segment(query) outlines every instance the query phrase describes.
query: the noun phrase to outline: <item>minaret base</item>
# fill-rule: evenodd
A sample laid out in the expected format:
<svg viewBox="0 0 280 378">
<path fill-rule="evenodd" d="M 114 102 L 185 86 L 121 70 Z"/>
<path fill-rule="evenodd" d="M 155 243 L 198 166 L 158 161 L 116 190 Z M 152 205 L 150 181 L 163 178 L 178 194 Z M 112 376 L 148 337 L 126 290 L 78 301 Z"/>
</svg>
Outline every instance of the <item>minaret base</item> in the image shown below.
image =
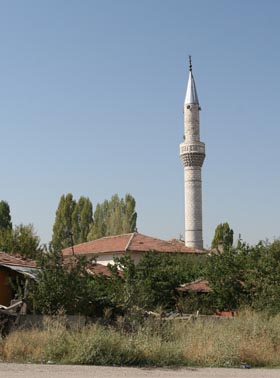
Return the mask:
<svg viewBox="0 0 280 378">
<path fill-rule="evenodd" d="M 191 248 L 202 250 L 203 248 L 203 240 L 201 239 L 202 240 L 197 240 L 193 241 L 187 240 L 185 242 L 185 246 Z M 186 232 L 187 234 L 187 231 Z"/>
</svg>

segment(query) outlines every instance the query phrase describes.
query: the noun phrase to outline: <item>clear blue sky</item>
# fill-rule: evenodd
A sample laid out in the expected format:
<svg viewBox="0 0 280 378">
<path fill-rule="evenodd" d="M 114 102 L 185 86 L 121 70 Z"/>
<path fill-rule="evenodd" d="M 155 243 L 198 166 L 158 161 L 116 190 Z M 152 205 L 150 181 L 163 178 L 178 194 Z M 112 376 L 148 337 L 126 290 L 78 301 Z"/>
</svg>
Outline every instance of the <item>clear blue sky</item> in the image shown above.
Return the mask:
<svg viewBox="0 0 280 378">
<path fill-rule="evenodd" d="M 56 208 L 61 194 L 71 192 L 77 198 L 82 195 L 89 196 L 94 205 L 116 193 L 122 196 L 128 191 L 136 198 L 137 204 L 139 232 L 166 239 L 184 234 L 183 170 L 179 157 L 179 145 L 182 141 L 183 129 L 183 116 L 182 111 L 187 79 L 187 57 L 190 52 L 193 57 L 193 69 L 202 110 L 201 115 L 201 138 L 206 144 L 207 154 L 203 169 L 203 215 L 205 246 L 210 244 L 216 225 L 227 220 L 237 235 L 241 233 L 243 239 L 251 243 L 267 238 L 279 237 L 280 192 L 279 155 L 280 127 L 280 51 L 279 46 L 280 24 L 280 1 L 236 0 L 195 1 L 183 0 L 74 0 L 13 0 L 1 0 L 0 5 L 0 75 L 1 181 L 0 198 L 9 202 L 14 224 L 33 223 L 43 242 L 50 241 Z"/>
</svg>

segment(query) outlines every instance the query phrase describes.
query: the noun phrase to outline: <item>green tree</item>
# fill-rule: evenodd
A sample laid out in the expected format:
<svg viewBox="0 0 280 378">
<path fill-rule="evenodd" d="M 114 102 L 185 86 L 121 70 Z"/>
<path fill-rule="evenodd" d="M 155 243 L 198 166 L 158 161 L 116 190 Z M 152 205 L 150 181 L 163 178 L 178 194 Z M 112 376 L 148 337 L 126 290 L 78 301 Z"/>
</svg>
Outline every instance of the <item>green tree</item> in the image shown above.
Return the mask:
<svg viewBox="0 0 280 378">
<path fill-rule="evenodd" d="M 137 214 L 135 210 L 136 204 L 136 202 L 132 195 L 128 194 L 126 194 L 124 204 L 124 212 L 122 225 L 123 231 L 123 233 L 128 233 L 135 232 L 137 229 L 136 225 L 137 221 Z"/>
<path fill-rule="evenodd" d="M 142 258 L 138 264 L 135 264 L 129 256 L 126 256 L 116 259 L 114 269 L 118 268 L 123 273 L 115 277 L 112 289 L 113 295 L 118 305 L 125 312 L 129 312 L 136 308 L 141 309 L 152 310 L 159 307 L 167 309 L 173 308 L 176 301 L 176 289 L 180 284 L 192 281 L 203 275 L 203 267 L 205 264 L 205 256 L 189 256 L 175 253 L 169 254 L 165 254 L 148 251 Z"/>
<path fill-rule="evenodd" d="M 44 314 L 56 314 L 62 311 L 67 314 L 80 314 L 88 316 L 102 316 L 105 307 L 110 307 L 110 283 L 105 275 L 91 275 L 88 271 L 88 262 L 84 259 L 76 256 L 67 261 L 63 259 L 61 251 L 52 249 L 46 253 L 42 254 L 39 262 L 40 270 L 37 277 L 37 281 L 31 288 L 28 300 L 31 306 L 32 303 L 35 311 Z"/>
<path fill-rule="evenodd" d="M 225 310 L 236 310 L 242 305 L 250 305 L 250 292 L 246 284 L 247 278 L 247 273 L 251 265 L 251 248 L 244 243 L 238 243 L 238 247 L 231 247 L 227 248 L 221 253 L 210 256 L 207 260 L 205 276 L 208 280 L 212 291 L 211 295 L 212 299 L 212 305 L 214 309 Z"/>
<path fill-rule="evenodd" d="M 87 237 L 89 241 L 106 236 L 118 235 L 119 234 L 135 232 L 136 228 L 137 214 L 135 210 L 136 203 L 134 198 L 128 193 L 123 200 L 116 194 L 112 196 L 110 201 L 106 200 L 102 203 L 97 205 L 94 214 L 94 220 Z"/>
<path fill-rule="evenodd" d="M 280 240 L 276 240 L 272 243 L 267 243 L 261 242 L 256 246 L 251 248 L 250 253 L 250 265 L 247 270 L 246 275 L 246 280 L 245 282 L 247 290 L 251 292 L 251 304 L 253 308 L 259 311 L 265 311 L 271 314 L 276 314 L 280 312 Z"/>
<path fill-rule="evenodd" d="M 13 231 L 15 243 L 16 243 L 15 247 L 14 252 L 18 253 L 23 256 L 28 258 L 37 259 L 40 254 L 42 250 L 40 246 L 40 238 L 36 233 L 32 224 L 25 225 L 21 224 L 17 226 L 16 225 Z"/>
<path fill-rule="evenodd" d="M 90 228 L 87 238 L 88 241 L 97 239 L 102 237 L 106 235 L 106 219 L 105 215 L 107 210 L 108 205 L 108 201 L 104 201 L 104 203 L 102 204 L 97 204 L 94 214 L 94 220 L 92 225 Z"/>
<path fill-rule="evenodd" d="M 120 199 L 117 194 L 113 195 L 109 202 L 108 211 L 106 215 L 106 236 L 117 235 L 121 234 L 123 233 L 123 229 L 122 224 L 123 226 L 124 210 L 124 203 L 123 199 Z"/>
<path fill-rule="evenodd" d="M 75 244 L 86 242 L 88 233 L 93 222 L 93 217 L 92 204 L 89 198 L 80 197 L 78 201 L 75 206 L 72 216 L 72 224 L 73 240 Z"/>
<path fill-rule="evenodd" d="M 233 237 L 234 233 L 227 222 L 226 223 L 222 223 L 217 226 L 216 228 L 214 237 L 212 241 L 212 248 L 217 248 L 220 243 L 222 243 L 223 247 L 226 248 L 231 247 L 233 243 Z"/>
<path fill-rule="evenodd" d="M 42 249 L 40 246 L 40 238 L 36 233 L 32 224 L 25 225 L 21 224 L 16 226 L 10 230 L 4 230 L 0 231 L 0 250 L 12 254 L 18 254 L 26 258 L 37 259 L 42 251 Z"/>
<path fill-rule="evenodd" d="M 10 209 L 9 204 L 5 201 L 0 201 L 0 230 L 8 230 L 12 229 L 12 224 L 11 220 Z"/>
<path fill-rule="evenodd" d="M 191 256 L 173 253 L 171 254 L 167 254 L 157 253 L 150 251 L 142 258 L 137 266 L 137 280 L 139 281 L 140 289 L 140 297 L 147 307 L 151 309 L 161 305 L 164 308 L 170 308 L 174 306 L 176 293 L 175 289 L 181 284 L 190 282 L 203 276 L 205 260 L 205 256 Z"/>
<path fill-rule="evenodd" d="M 53 228 L 52 243 L 54 249 L 59 250 L 71 246 L 71 241 L 70 234 L 72 233 L 73 219 L 73 214 L 75 209 L 76 203 L 71 192 L 66 195 L 62 195 L 59 202 L 57 210 L 54 224 Z"/>
</svg>

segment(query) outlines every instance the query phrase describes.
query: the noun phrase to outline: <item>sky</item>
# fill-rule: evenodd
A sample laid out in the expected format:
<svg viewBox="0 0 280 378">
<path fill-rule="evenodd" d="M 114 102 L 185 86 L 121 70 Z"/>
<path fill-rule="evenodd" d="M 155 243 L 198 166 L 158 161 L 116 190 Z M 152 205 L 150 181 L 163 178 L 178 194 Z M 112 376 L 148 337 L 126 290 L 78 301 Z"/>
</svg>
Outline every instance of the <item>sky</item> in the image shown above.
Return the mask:
<svg viewBox="0 0 280 378">
<path fill-rule="evenodd" d="M 81 196 L 90 197 L 94 207 L 117 192 L 121 197 L 130 192 L 136 199 L 139 232 L 167 240 L 184 234 L 184 202 L 183 169 L 179 156 L 179 145 L 183 140 L 183 106 L 188 74 L 188 55 L 192 54 L 194 75 L 201 108 L 201 139 L 206 145 L 206 157 L 203 167 L 203 219 L 205 247 L 210 246 L 216 226 L 222 222 L 228 222 L 238 237 L 251 244 L 267 238 L 271 240 L 280 237 L 279 221 L 280 205 L 279 143 L 280 139 L 280 74 L 279 24 L 280 4 L 279 0 L 217 0 L 213 1 L 201 0 L 82 0 L 0 0 L 0 128 L 1 132 L 0 167 L 1 176 L 0 199 L 9 202 L 13 224 L 32 223 L 44 244 L 50 240 L 57 206 L 62 194 L 72 193 L 77 200 Z"/>
</svg>

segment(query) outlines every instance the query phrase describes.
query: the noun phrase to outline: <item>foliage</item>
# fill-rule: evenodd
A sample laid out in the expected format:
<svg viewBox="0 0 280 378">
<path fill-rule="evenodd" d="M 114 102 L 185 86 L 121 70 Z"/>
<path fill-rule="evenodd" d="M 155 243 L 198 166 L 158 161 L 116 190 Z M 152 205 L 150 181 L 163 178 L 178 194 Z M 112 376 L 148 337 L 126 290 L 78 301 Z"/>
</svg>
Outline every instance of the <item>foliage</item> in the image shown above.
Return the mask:
<svg viewBox="0 0 280 378">
<path fill-rule="evenodd" d="M 213 300 L 212 307 L 222 310 L 234 310 L 236 309 L 247 300 L 248 294 L 244 285 L 246 278 L 246 267 L 248 263 L 248 258 L 250 250 L 248 246 L 241 244 L 238 247 L 234 248 L 233 247 L 225 249 L 222 253 L 214 255 L 207 259 L 206 272 L 206 276 L 213 291 L 211 295 Z"/>
<path fill-rule="evenodd" d="M 0 250 L 12 254 L 18 254 L 26 258 L 37 259 L 42 251 L 42 249 L 40 246 L 40 239 L 36 233 L 32 224 L 25 225 L 21 224 L 11 229 L 0 230 Z"/>
<path fill-rule="evenodd" d="M 153 252 L 148 252 L 140 261 L 136 268 L 137 272 L 137 279 L 140 283 L 141 293 L 147 308 L 154 308 L 161 305 L 164 308 L 173 308 L 175 301 L 175 289 L 181 284 L 192 281 L 200 277 L 203 273 L 203 265 L 204 257 L 190 256 L 179 254 L 161 254 Z"/>
<path fill-rule="evenodd" d="M 212 299 L 212 306 L 221 310 L 232 310 L 237 309 L 243 306 L 250 306 L 260 311 L 265 311 L 273 314 L 280 313 L 280 241 L 276 240 L 272 243 L 259 242 L 255 247 L 239 241 L 237 247 L 232 247 L 225 249 L 222 253 L 211 256 L 207 262 L 206 276 L 213 291 L 211 295 Z"/>
<path fill-rule="evenodd" d="M 0 231 L 4 230 L 8 230 L 12 229 L 12 224 L 11 220 L 10 209 L 9 204 L 5 201 L 1 200 L 3 201 L 0 201 Z"/>
<path fill-rule="evenodd" d="M 102 203 L 97 205 L 94 214 L 94 221 L 90 229 L 88 236 L 88 240 L 94 240 L 106 236 L 119 235 L 119 234 L 135 232 L 136 230 L 136 226 L 137 214 L 135 210 L 136 203 L 134 198 L 130 194 L 126 194 L 124 200 L 116 194 L 112 196 L 110 201 L 106 200 Z"/>
<path fill-rule="evenodd" d="M 53 228 L 52 244 L 55 250 L 59 250 L 63 250 L 61 249 L 71 246 L 71 240 L 70 235 L 72 232 L 72 223 L 73 213 L 77 202 L 73 198 L 73 196 L 70 192 L 66 195 L 62 195 L 60 199 L 56 213 L 55 222 Z"/>
<path fill-rule="evenodd" d="M 73 238 L 74 244 L 78 244 L 87 241 L 87 236 L 89 232 L 90 227 L 93 222 L 93 215 L 92 204 L 89 198 L 80 197 L 78 201 L 75 206 L 72 216 L 72 228 Z"/>
<path fill-rule="evenodd" d="M 14 227 L 13 234 L 14 234 L 13 238 L 15 242 L 15 246 L 13 251 L 20 254 L 20 255 L 25 257 L 30 258 L 36 259 L 41 252 L 40 243 L 40 239 L 36 233 L 32 224 L 25 225 L 21 224 Z"/>
<path fill-rule="evenodd" d="M 114 282 L 112 286 L 112 304 L 115 300 L 115 307 L 121 308 L 124 313 L 128 313 L 136 309 L 147 310 L 153 310 L 157 308 L 165 309 L 169 309 L 173 308 L 176 301 L 176 295 L 175 290 L 180 284 L 192 281 L 202 275 L 203 257 L 181 255 L 176 253 L 172 254 L 161 254 L 151 251 L 146 253 L 137 265 L 131 260 L 130 255 L 115 259 L 115 265 L 111 267 L 112 275 Z M 123 275 L 116 274 L 119 269 Z"/>
<path fill-rule="evenodd" d="M 38 289 L 34 296 L 36 310 L 49 313 L 55 313 L 62 307 L 66 313 L 78 313 L 94 316 L 104 316 L 108 318 L 114 318 L 118 315 L 140 314 L 145 310 L 155 310 L 160 309 L 166 311 L 174 309 L 193 312 L 199 310 L 205 313 L 211 313 L 216 309 L 228 311 L 238 310 L 243 307 L 251 307 L 259 311 L 266 311 L 271 314 L 280 313 L 280 241 L 276 240 L 272 243 L 259 243 L 255 247 L 239 241 L 236 247 L 229 246 L 222 252 L 217 251 L 210 256 L 196 256 L 173 253 L 158 253 L 151 251 L 143 255 L 139 263 L 135 264 L 128 255 L 115 259 L 115 263 L 109 267 L 111 273 L 110 277 L 88 274 L 86 261 L 73 257 L 75 264 L 66 266 L 57 252 L 43 255 L 42 268 Z M 210 294 L 198 297 L 194 294 L 186 298 L 178 297 L 176 289 L 180 284 L 194 281 L 199 278 L 207 279 L 212 290 Z"/>
<path fill-rule="evenodd" d="M 181 314 L 195 314 L 198 312 L 199 315 L 213 315 L 213 301 L 211 295 L 203 293 L 191 292 L 189 292 L 187 296 L 181 293 L 180 292 L 176 302 L 176 310 Z"/>
<path fill-rule="evenodd" d="M 70 247 L 72 243 L 77 244 L 96 239 L 101 237 L 133 232 L 136 231 L 136 224 L 137 214 L 135 210 L 136 201 L 130 194 L 126 194 L 125 198 L 119 198 L 117 194 L 113 195 L 110 201 L 106 200 L 102 203 L 97 205 L 94 214 L 94 220 L 93 222 L 92 205 L 90 198 L 80 197 L 78 201 L 75 201 L 72 194 L 68 193 L 67 195 L 62 195 L 59 202 L 53 227 L 52 246 L 56 249 L 61 250 L 64 248 Z"/>
<path fill-rule="evenodd" d="M 75 256 L 71 257 L 65 264 L 60 251 L 54 250 L 42 255 L 39 264 L 41 268 L 38 278 L 38 283 L 35 284 L 30 292 L 30 300 L 33 304 L 34 311 L 46 314 L 56 314 L 62 309 L 67 314 L 79 314 L 95 316 L 103 316 L 113 318 L 121 314 L 130 314 L 136 311 L 141 312 L 146 309 L 151 310 L 160 307 L 164 309 L 171 309 L 175 303 L 175 289 L 181 284 L 195 279 L 202 274 L 202 267 L 204 263 L 199 257 L 163 254 L 158 254 L 154 252 L 148 252 L 137 266 L 128 255 L 114 260 L 115 264 L 107 266 L 112 274 L 108 278 L 102 274 L 94 275 L 88 273 L 89 262 Z"/>
<path fill-rule="evenodd" d="M 212 248 L 218 248 L 218 246 L 221 242 L 223 246 L 225 248 L 231 247 L 233 243 L 233 237 L 234 233 L 232 229 L 230 229 L 230 227 L 228 223 L 220 223 L 216 228 L 214 237 L 212 241 Z"/>
<path fill-rule="evenodd" d="M 106 277 L 102 275 L 96 276 L 89 274 L 87 269 L 88 263 L 83 259 L 75 256 L 66 263 L 63 259 L 61 251 L 53 250 L 42 255 L 39 263 L 40 269 L 38 276 L 38 282 L 34 284 L 33 288 L 30 293 L 29 301 L 33 302 L 33 307 L 35 311 L 46 314 L 57 314 L 62 310 L 67 314 L 80 314 L 93 316 L 102 314 L 103 308 L 107 303 L 104 300 L 104 293 L 103 286 L 106 287 Z"/>
<path fill-rule="evenodd" d="M 250 291 L 251 297 L 251 306 L 257 310 L 261 311 L 264 310 L 272 314 L 276 314 L 280 312 L 280 240 L 276 240 L 272 243 L 260 243 L 255 247 L 251 249 L 250 260 L 251 258 L 250 265 L 246 273 L 246 282 L 245 282 L 247 290 Z"/>
</svg>

